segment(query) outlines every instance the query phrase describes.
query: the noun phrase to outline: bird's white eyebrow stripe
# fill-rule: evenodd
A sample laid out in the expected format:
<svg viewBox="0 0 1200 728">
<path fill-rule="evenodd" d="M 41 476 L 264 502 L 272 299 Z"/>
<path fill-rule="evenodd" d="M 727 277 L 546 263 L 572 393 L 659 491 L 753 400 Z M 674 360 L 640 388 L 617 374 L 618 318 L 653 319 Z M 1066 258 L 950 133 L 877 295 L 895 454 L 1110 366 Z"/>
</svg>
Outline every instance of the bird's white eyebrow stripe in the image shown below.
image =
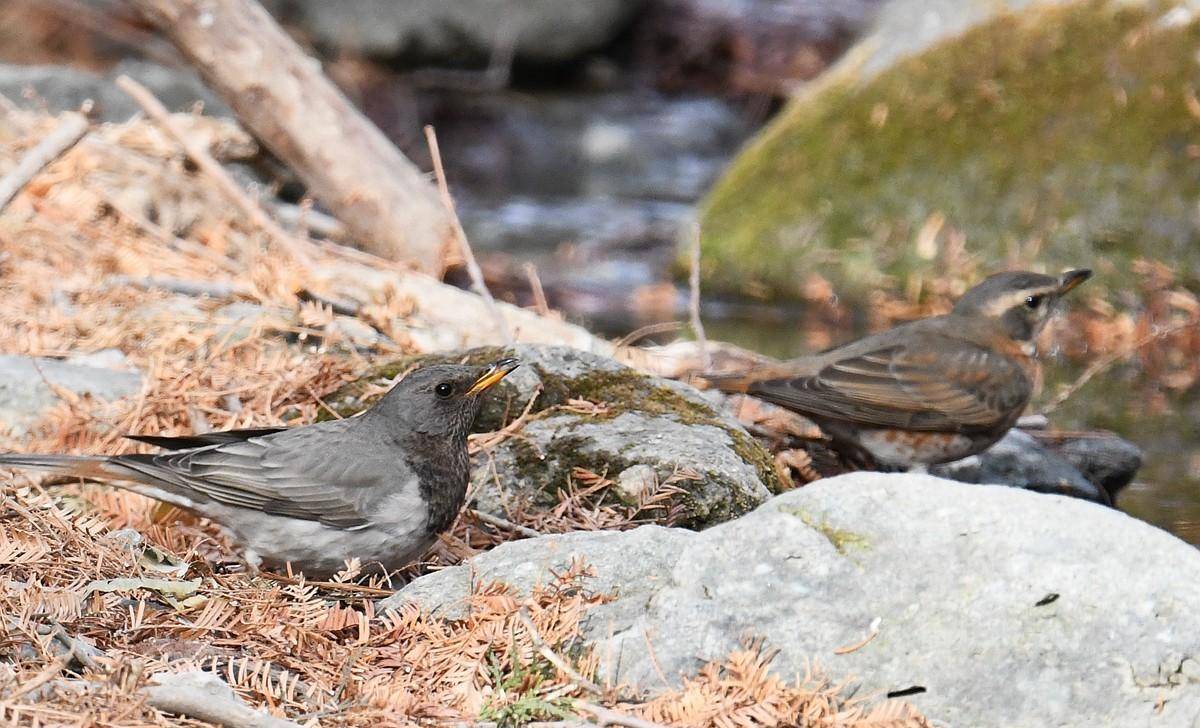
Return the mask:
<svg viewBox="0 0 1200 728">
<path fill-rule="evenodd" d="M 991 301 L 982 312 L 987 316 L 999 316 L 1016 306 L 1022 305 L 1027 297 L 1031 296 L 1051 294 L 1057 290 L 1057 286 L 1047 286 L 1042 288 L 1021 290 L 1008 293 Z"/>
</svg>

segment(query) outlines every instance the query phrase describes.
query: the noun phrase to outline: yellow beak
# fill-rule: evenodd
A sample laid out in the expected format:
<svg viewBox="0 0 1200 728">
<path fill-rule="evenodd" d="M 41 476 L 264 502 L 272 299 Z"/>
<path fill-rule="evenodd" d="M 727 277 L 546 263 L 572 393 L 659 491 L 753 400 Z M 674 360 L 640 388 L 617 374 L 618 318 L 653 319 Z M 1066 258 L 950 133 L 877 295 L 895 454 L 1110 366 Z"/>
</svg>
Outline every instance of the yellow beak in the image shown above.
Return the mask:
<svg viewBox="0 0 1200 728">
<path fill-rule="evenodd" d="M 478 378 L 466 393 L 470 396 L 477 395 L 499 382 L 512 371 L 520 365 L 519 359 L 511 358 L 505 358 L 491 365 L 485 373 Z"/>
</svg>

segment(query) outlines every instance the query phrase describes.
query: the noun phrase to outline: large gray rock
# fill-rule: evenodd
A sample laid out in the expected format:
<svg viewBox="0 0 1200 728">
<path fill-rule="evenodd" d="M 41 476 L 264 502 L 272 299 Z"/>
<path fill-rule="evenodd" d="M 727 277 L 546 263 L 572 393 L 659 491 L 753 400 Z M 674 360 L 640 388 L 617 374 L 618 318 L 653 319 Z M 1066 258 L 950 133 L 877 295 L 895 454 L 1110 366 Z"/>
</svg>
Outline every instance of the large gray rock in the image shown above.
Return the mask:
<svg viewBox="0 0 1200 728">
<path fill-rule="evenodd" d="M 352 414 L 370 403 L 362 394 L 381 391 L 366 384 L 384 382 L 416 365 L 462 360 L 482 364 L 514 353 L 523 364 L 493 390 L 475 424 L 477 431 L 496 431 L 515 418 L 538 392 L 528 419 L 515 435 L 477 454 L 473 460 L 474 508 L 503 517 L 513 505 L 536 509 L 553 509 L 576 468 L 582 468 L 613 481 L 597 498 L 607 504 L 637 505 L 639 494 L 667 482 L 685 491 L 671 498 L 682 524 L 701 528 L 746 513 L 766 500 L 777 486 L 770 456 L 733 417 L 710 404 L 696 389 L 678 382 L 644 375 L 611 359 L 567 347 L 521 345 L 513 349 L 486 348 L 460 354 L 406 358 L 384 366 L 326 399 L 340 414 Z"/>
<path fill-rule="evenodd" d="M 604 46 L 625 27 L 642 0 L 425 0 L 343 0 L 333 3 L 322 0 L 274 0 L 265 5 L 288 23 L 296 25 L 321 45 L 349 52 L 380 56 L 407 56 L 459 64 L 466 60 L 489 58 L 495 47 L 510 44 L 517 57 L 539 61 L 568 60 Z"/>
<path fill-rule="evenodd" d="M 77 365 L 54 359 L 6 355 L 0 355 L 0 425 L 7 427 L 12 434 L 21 435 L 50 409 L 62 400 L 54 388 L 60 388 L 75 394 L 103 400 L 114 400 L 137 393 L 142 387 L 142 376 L 136 372 Z"/>
<path fill-rule="evenodd" d="M 1200 552 L 1160 530 L 1118 512 L 1078 500 L 1000 487 L 966 486 L 928 476 L 860 473 L 824 480 L 777 497 L 743 518 L 697 533 L 648 527 L 625 533 L 580 533 L 508 543 L 463 565 L 421 578 L 385 602 L 386 607 L 409 601 L 453 615 L 474 582 L 505 581 L 524 591 L 579 556 L 596 569 L 595 589 L 616 592 L 616 599 L 591 611 L 584 636 L 602 657 L 601 671 L 639 686 L 660 689 L 659 668 L 669 682 L 731 652 L 746 636 L 760 636 L 780 651 L 772 667 L 786 677 L 803 671 L 815 658 L 832 677 L 855 680 L 865 693 L 923 689 L 907 697 L 931 718 L 953 726 L 1195 726 L 1200 719 Z M 878 635 L 855 649 L 867 636 L 878 619 Z"/>
</svg>

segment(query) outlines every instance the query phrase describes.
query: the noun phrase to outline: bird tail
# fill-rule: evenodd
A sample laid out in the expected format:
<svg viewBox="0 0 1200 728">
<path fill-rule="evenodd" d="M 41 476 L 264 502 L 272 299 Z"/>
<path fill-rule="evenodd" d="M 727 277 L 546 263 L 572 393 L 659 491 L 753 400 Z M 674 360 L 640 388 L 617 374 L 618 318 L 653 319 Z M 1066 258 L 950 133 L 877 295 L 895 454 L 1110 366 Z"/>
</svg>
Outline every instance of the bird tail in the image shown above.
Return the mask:
<svg viewBox="0 0 1200 728">
<path fill-rule="evenodd" d="M 183 508 L 198 511 L 196 502 L 162 480 L 155 478 L 123 463 L 121 459 L 105 456 L 89 456 L 0 453 L 0 468 L 27 469 L 44 471 L 58 475 L 99 481 Z M 132 459 L 139 456 L 124 456 Z"/>
<path fill-rule="evenodd" d="M 746 392 L 752 379 L 751 371 L 737 372 L 705 373 L 697 375 L 693 378 L 706 389 L 715 389 L 725 392 Z"/>
<path fill-rule="evenodd" d="M 795 376 L 803 369 L 797 361 L 791 362 L 776 362 L 764 363 L 744 368 L 738 371 L 728 371 L 704 373 L 697 376 L 706 387 L 730 393 L 748 393 L 756 383 Z"/>
<path fill-rule="evenodd" d="M 122 474 L 113 466 L 107 456 L 79 456 L 7 453 L 9 454 L 0 454 L 0 467 L 7 468 L 42 470 L 59 475 L 92 479 L 100 479 L 118 477 Z"/>
</svg>

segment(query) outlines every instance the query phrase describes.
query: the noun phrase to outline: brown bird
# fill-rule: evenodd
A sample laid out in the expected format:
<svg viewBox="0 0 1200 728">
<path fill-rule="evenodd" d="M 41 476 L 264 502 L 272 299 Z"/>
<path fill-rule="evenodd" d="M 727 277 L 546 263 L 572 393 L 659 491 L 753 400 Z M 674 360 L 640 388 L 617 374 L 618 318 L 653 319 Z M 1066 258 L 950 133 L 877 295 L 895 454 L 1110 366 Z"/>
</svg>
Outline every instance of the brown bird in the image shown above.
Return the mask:
<svg viewBox="0 0 1200 728">
<path fill-rule="evenodd" d="M 730 376 L 717 375 L 706 378 L 719 389 L 748 393 L 808 417 L 830 437 L 836 450 L 860 462 L 866 454 L 878 466 L 907 469 L 956 460 L 986 450 L 1012 427 L 1031 399 L 1037 374 L 1036 339 L 1062 297 L 1092 275 L 1090 270 L 1080 269 L 1055 277 L 1029 272 L 1007 272 L 993 275 L 969 290 L 948 314 L 911 322 L 819 354 Z"/>
</svg>

